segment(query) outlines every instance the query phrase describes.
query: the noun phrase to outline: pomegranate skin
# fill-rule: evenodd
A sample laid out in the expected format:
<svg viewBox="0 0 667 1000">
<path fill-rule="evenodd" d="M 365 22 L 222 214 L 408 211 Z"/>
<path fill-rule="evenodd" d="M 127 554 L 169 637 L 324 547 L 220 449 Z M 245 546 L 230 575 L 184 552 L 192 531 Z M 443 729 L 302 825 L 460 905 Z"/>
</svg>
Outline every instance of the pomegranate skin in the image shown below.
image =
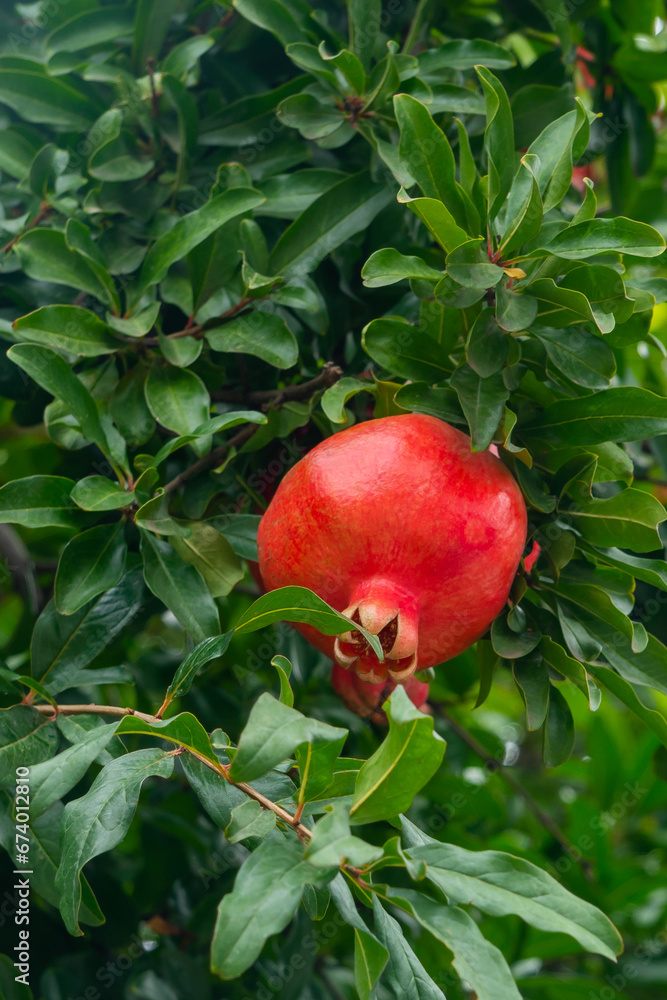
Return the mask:
<svg viewBox="0 0 667 1000">
<path fill-rule="evenodd" d="M 325 636 L 308 626 L 296 626 L 313 645 L 368 682 L 403 681 L 416 670 L 436 665 L 462 652 L 482 635 L 506 602 L 525 545 L 527 521 L 525 505 L 518 485 L 501 461 L 488 452 L 471 453 L 469 436 L 432 416 L 409 414 L 370 420 L 338 433 L 320 443 L 286 474 L 262 519 L 258 535 L 259 566 L 267 591 L 290 585 L 306 586 L 334 607 L 379 636 L 386 656 L 382 664 L 355 630 L 338 638 Z"/>
<path fill-rule="evenodd" d="M 383 684 L 364 681 L 353 671 L 345 668 L 334 661 L 331 678 L 333 688 L 349 710 L 380 725 L 387 725 L 387 718 L 382 706 L 396 686 L 396 681 L 388 680 Z M 427 702 L 429 685 L 415 676 L 407 679 L 403 685 L 408 696 L 415 706 L 424 711 L 428 711 Z"/>
</svg>

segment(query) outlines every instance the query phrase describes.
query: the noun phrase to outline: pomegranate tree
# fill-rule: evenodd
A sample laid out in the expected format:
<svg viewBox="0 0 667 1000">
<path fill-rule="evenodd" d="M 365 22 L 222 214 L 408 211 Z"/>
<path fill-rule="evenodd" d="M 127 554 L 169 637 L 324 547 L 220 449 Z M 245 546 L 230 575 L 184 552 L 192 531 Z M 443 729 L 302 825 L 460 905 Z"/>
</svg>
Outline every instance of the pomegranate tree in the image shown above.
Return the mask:
<svg viewBox="0 0 667 1000">
<path fill-rule="evenodd" d="M 518 485 L 501 461 L 488 452 L 472 453 L 469 436 L 435 418 L 417 413 L 386 417 L 356 425 L 321 442 L 285 476 L 260 524 L 258 543 L 261 574 L 268 590 L 293 584 L 308 587 L 341 612 L 379 637 L 385 656 L 382 663 L 356 630 L 335 638 L 324 636 L 307 626 L 299 626 L 304 636 L 345 670 L 352 670 L 361 682 L 374 685 L 407 681 L 415 672 L 455 657 L 483 634 L 506 602 L 526 541 L 526 510 Z M 344 684 L 340 670 L 334 672 L 334 684 L 350 706 L 356 701 L 373 711 L 373 698 L 355 683 Z"/>
</svg>

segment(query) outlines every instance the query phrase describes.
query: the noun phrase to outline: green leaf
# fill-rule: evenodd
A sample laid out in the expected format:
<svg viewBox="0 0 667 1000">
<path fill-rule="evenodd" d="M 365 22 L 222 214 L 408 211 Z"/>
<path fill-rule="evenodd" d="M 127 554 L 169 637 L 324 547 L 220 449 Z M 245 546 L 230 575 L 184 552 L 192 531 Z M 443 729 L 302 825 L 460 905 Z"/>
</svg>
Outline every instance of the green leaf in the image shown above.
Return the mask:
<svg viewBox="0 0 667 1000">
<path fill-rule="evenodd" d="M 468 364 L 480 378 L 486 378 L 502 370 L 508 351 L 508 338 L 496 321 L 494 311 L 489 308 L 484 308 L 479 314 L 473 325 L 468 341 L 466 353 Z"/>
<path fill-rule="evenodd" d="M 546 723 L 543 732 L 543 759 L 546 767 L 556 767 L 568 760 L 574 748 L 575 736 L 574 723 L 569 705 L 560 691 L 555 685 L 550 684 L 549 705 Z M 589 949 L 613 957 L 613 952 L 588 944 Z M 577 936 L 577 940 L 583 942 L 584 938 Z"/>
<path fill-rule="evenodd" d="M 71 499 L 82 509 L 88 511 L 107 511 L 129 506 L 134 500 L 133 494 L 126 491 L 115 482 L 103 476 L 88 476 L 78 481 L 71 490 Z"/>
<path fill-rule="evenodd" d="M 257 534 L 260 520 L 260 516 L 247 514 L 226 514 L 208 519 L 207 522 L 223 535 L 229 541 L 232 548 L 241 558 L 253 561 L 258 561 L 257 543 Z"/>
<path fill-rule="evenodd" d="M 43 307 L 15 321 L 13 327 L 18 339 L 45 345 L 84 357 L 93 357 L 114 352 L 119 348 L 119 342 L 110 333 L 107 325 L 94 314 L 82 308 L 64 305 Z"/>
<path fill-rule="evenodd" d="M 536 299 L 530 294 L 519 292 L 509 288 L 506 282 L 500 282 L 496 287 L 496 318 L 499 325 L 508 332 L 518 332 L 529 329 L 537 314 L 538 304 Z"/>
<path fill-rule="evenodd" d="M 298 346 L 293 334 L 282 317 L 275 313 L 261 310 L 255 310 L 244 315 L 236 317 L 218 328 L 214 327 L 206 332 L 206 338 L 211 347 L 217 351 L 252 355 L 280 369 L 289 368 L 296 364 L 298 357 Z"/>
<path fill-rule="evenodd" d="M 113 304 L 108 290 L 95 273 L 81 254 L 69 248 L 63 233 L 56 230 L 41 228 L 35 228 L 26 233 L 15 246 L 15 251 L 26 274 L 35 280 L 65 285 L 95 297 L 108 306 Z"/>
<path fill-rule="evenodd" d="M 600 548 L 593 551 L 600 561 L 621 569 L 630 570 L 635 577 L 662 590 L 667 590 L 667 561 L 654 559 L 644 559 L 625 552 L 617 548 Z"/>
<path fill-rule="evenodd" d="M 262 596 L 248 609 L 242 614 L 236 625 L 236 631 L 240 633 L 255 631 L 277 621 L 299 622 L 310 625 L 325 635 L 338 635 L 353 628 L 360 632 L 379 658 L 383 658 L 382 648 L 377 636 L 367 631 L 360 625 L 344 617 L 311 591 L 303 587 L 290 586 L 277 589 Z"/>
<path fill-rule="evenodd" d="M 644 388 L 621 386 L 578 398 L 558 400 L 545 408 L 541 414 L 522 427 L 522 432 L 549 441 L 580 446 L 600 444 L 604 442 L 633 441 L 667 433 L 667 400 Z"/>
<path fill-rule="evenodd" d="M 296 747 L 305 743 L 328 743 L 339 740 L 346 735 L 346 731 L 304 716 L 265 692 L 260 697 L 253 707 L 246 725 L 240 737 L 237 751 L 230 769 L 230 776 L 235 782 L 250 781 L 260 777 L 293 754 Z"/>
<path fill-rule="evenodd" d="M 402 407 L 413 412 L 425 413 L 439 418 L 449 423 L 466 426 L 466 419 L 462 412 L 458 402 L 458 397 L 453 389 L 446 388 L 430 387 L 423 383 L 415 382 L 404 385 L 395 395 L 395 402 Z"/>
<path fill-rule="evenodd" d="M 305 884 L 322 881 L 318 871 L 304 861 L 304 848 L 298 841 L 270 838 L 263 841 L 241 868 L 236 878 L 233 890 L 224 896 L 219 906 L 214 934 L 211 944 L 211 967 L 213 972 L 224 980 L 235 979 L 257 959 L 267 939 L 283 930 L 290 921 L 299 904 Z"/>
<path fill-rule="evenodd" d="M 146 584 L 153 594 L 162 601 L 197 643 L 209 636 L 217 635 L 220 631 L 218 610 L 201 575 L 195 567 L 183 561 L 170 545 L 144 529 L 141 534 L 140 545 L 143 561 Z"/>
<path fill-rule="evenodd" d="M 167 34 L 177 6 L 177 0 L 138 0 L 136 7 L 132 52 L 132 60 L 134 71 L 137 76 L 144 72 L 149 58 L 158 56 Z"/>
<path fill-rule="evenodd" d="M 202 640 L 188 655 L 179 666 L 174 677 L 167 690 L 165 701 L 169 702 L 175 698 L 180 698 L 188 692 L 195 678 L 203 666 L 215 658 L 224 654 L 234 633 L 234 629 L 221 635 Z"/>
<path fill-rule="evenodd" d="M 410 173 L 421 189 L 426 198 L 438 200 L 445 204 L 457 223 L 463 227 L 466 220 L 464 204 L 458 189 L 455 177 L 456 166 L 453 153 L 445 134 L 434 122 L 428 109 L 419 101 L 407 94 L 399 94 L 394 97 L 394 111 L 400 131 L 400 156 L 404 166 Z"/>
<path fill-rule="evenodd" d="M 655 497 L 643 491 L 627 488 L 616 495 L 603 499 L 587 496 L 582 491 L 575 503 L 562 505 L 585 539 L 595 545 L 610 547 L 616 544 L 641 552 L 653 551 L 661 547 L 657 526 L 667 519 L 667 512 L 664 507 Z"/>
<path fill-rule="evenodd" d="M 326 796 L 327 791 L 334 782 L 337 769 L 343 770 L 350 766 L 355 767 L 357 771 L 361 765 L 361 761 L 348 762 L 344 767 L 339 757 L 346 737 L 327 743 L 311 743 L 303 744 L 295 749 L 295 756 L 299 770 L 300 785 L 298 795 L 299 804 L 303 804 Z M 354 777 L 352 771 L 346 771 Z"/>
<path fill-rule="evenodd" d="M 0 787 L 14 785 L 16 778 L 16 768 L 35 765 L 54 755 L 58 744 L 58 733 L 53 721 L 48 719 L 31 707 L 24 705 L 18 705 L 11 708 L 0 711 Z"/>
<path fill-rule="evenodd" d="M 533 333 L 544 345 L 548 357 L 552 364 L 570 380 L 576 384 L 589 388 L 606 388 L 616 371 L 616 362 L 613 352 L 602 339 L 582 329 L 570 330 L 561 330 L 537 327 L 533 329 Z"/>
<path fill-rule="evenodd" d="M 389 957 L 383 979 L 398 1000 L 445 1000 L 445 996 L 421 963 L 404 935 L 401 925 L 385 911 L 377 896 L 373 896 L 373 904 L 375 929 L 379 940 L 386 949 Z"/>
<path fill-rule="evenodd" d="M 375 986 L 389 958 L 388 952 L 375 935 L 370 932 L 357 910 L 354 898 L 343 876 L 339 872 L 330 884 L 331 896 L 339 913 L 346 925 L 351 926 L 354 932 L 354 973 L 356 989 L 360 1000 L 369 1000 L 374 994 Z"/>
<path fill-rule="evenodd" d="M 503 269 L 496 264 L 490 261 L 485 251 L 482 247 L 483 240 L 478 238 L 459 245 L 448 254 L 446 270 L 448 275 L 459 284 L 469 288 L 491 288 L 498 284 L 504 275 Z"/>
<path fill-rule="evenodd" d="M 60 842 L 60 828 L 64 806 L 58 801 L 46 812 L 39 816 L 32 815 L 27 832 L 31 873 L 30 878 L 31 891 L 37 894 L 56 908 L 59 902 L 59 894 L 55 885 L 55 877 L 61 857 Z M 7 851 L 13 853 L 15 849 L 16 825 L 13 815 L 13 800 L 5 791 L 0 797 L 0 842 Z M 93 926 L 104 924 L 104 918 L 96 899 L 86 879 L 82 877 L 82 900 L 79 915 L 80 922 Z M 24 993 L 2 994 L 10 1000 L 24 1000 Z M 12 984 L 17 970 L 12 967 Z"/>
<path fill-rule="evenodd" d="M 141 291 L 161 281 L 165 276 L 172 265 L 184 257 L 228 221 L 260 205 L 264 200 L 263 195 L 253 189 L 240 187 L 231 189 L 215 196 L 200 208 L 180 218 L 169 231 L 157 239 L 146 255 L 139 278 L 139 287 L 135 294 L 138 299 Z"/>
<path fill-rule="evenodd" d="M 526 186 L 515 180 L 509 195 L 506 212 L 506 218 L 500 245 L 497 252 L 505 259 L 509 258 L 513 252 L 529 241 L 539 233 L 543 217 L 542 199 L 536 177 L 539 170 L 539 158 L 531 154 L 526 154 L 521 159 L 519 174 L 524 170 L 527 175 L 527 191 L 523 194 Z"/>
<path fill-rule="evenodd" d="M 45 44 L 48 52 L 75 52 L 131 36 L 133 23 L 133 12 L 125 7 L 107 7 L 102 10 L 85 10 L 55 29 L 47 38 Z"/>
<path fill-rule="evenodd" d="M 408 809 L 416 794 L 438 770 L 444 755 L 446 743 L 434 730 L 432 717 L 422 714 L 410 701 L 402 686 L 398 686 L 383 705 L 389 721 L 389 733 L 379 748 L 363 765 L 357 778 L 350 814 L 353 823 L 367 823 L 391 818 Z"/>
<path fill-rule="evenodd" d="M 486 102 L 486 128 L 484 138 L 484 143 L 488 164 L 489 184 L 488 207 L 489 217 L 492 221 L 500 210 L 511 187 L 514 174 L 514 133 L 512 113 L 507 95 L 500 81 L 483 66 L 476 66 L 476 71 L 483 88 Z"/>
<path fill-rule="evenodd" d="M 263 838 L 267 836 L 274 830 L 276 825 L 275 816 L 270 810 L 262 808 L 260 804 L 254 800 L 247 800 L 232 811 L 230 822 L 225 829 L 225 840 L 233 844 L 254 837 Z"/>
<path fill-rule="evenodd" d="M 212 418 L 208 418 L 204 421 L 190 433 L 181 435 L 166 442 L 151 460 L 154 467 L 158 467 L 163 462 L 176 450 L 203 437 L 207 437 L 224 429 L 230 429 L 243 423 L 249 422 L 259 424 L 267 424 L 267 419 L 265 415 L 257 411 L 248 411 L 244 410 L 224 413 Z M 228 515 L 232 518 L 236 515 Z"/>
<path fill-rule="evenodd" d="M 495 43 L 481 39 L 455 39 L 426 50 L 419 55 L 420 77 L 427 83 L 438 83 L 442 78 L 442 70 L 451 72 L 469 70 L 480 64 L 488 69 L 508 69 L 515 65 L 515 59 L 511 51 Z"/>
<path fill-rule="evenodd" d="M 471 904 L 485 913 L 495 916 L 517 915 L 540 931 L 564 933 L 571 936 L 587 950 L 613 960 L 622 948 L 620 936 L 609 919 L 593 905 L 576 897 L 552 877 L 529 861 L 499 851 L 473 851 L 451 844 L 436 843 L 429 838 L 430 842 L 407 850 L 410 859 L 424 861 L 427 866 L 426 878 L 444 892 L 451 904 Z"/>
<path fill-rule="evenodd" d="M 410 198 L 402 188 L 398 195 L 398 202 L 405 205 L 421 220 L 436 241 L 449 253 L 459 246 L 470 240 L 469 234 L 457 224 L 449 209 L 440 201 L 430 198 Z"/>
<path fill-rule="evenodd" d="M 321 260 L 346 240 L 367 228 L 378 213 L 391 202 L 392 194 L 387 188 L 373 182 L 368 172 L 361 172 L 340 181 L 314 201 L 283 233 L 273 249 L 270 260 L 270 274 L 305 274 L 315 269 Z"/>
<path fill-rule="evenodd" d="M 305 139 L 318 140 L 330 135 L 342 126 L 346 121 L 343 112 L 333 104 L 321 104 L 312 94 L 304 93 L 290 96 L 282 102 L 277 110 L 277 115 L 280 121 L 288 128 L 296 128 Z"/>
<path fill-rule="evenodd" d="M 182 435 L 191 433 L 209 417 L 210 398 L 205 386 L 199 377 L 193 372 L 168 365 L 155 364 L 150 368 L 145 386 L 145 395 L 147 404 L 152 415 L 163 426 Z"/>
<path fill-rule="evenodd" d="M 364 67 L 369 68 L 373 52 L 377 30 L 382 21 L 382 7 L 381 0 L 347 0 L 347 7 L 350 47 L 359 57 Z M 369 25 L 375 26 L 369 29 Z"/>
<path fill-rule="evenodd" d="M 102 110 L 97 97 L 89 87 L 70 75 L 54 77 L 48 76 L 38 61 L 20 59 L 21 66 L 12 67 L 0 66 L 0 103 L 10 107 L 25 121 L 77 132 L 87 132 Z"/>
<path fill-rule="evenodd" d="M 362 343 L 365 350 L 374 361 L 400 377 L 432 383 L 440 381 L 450 374 L 452 366 L 447 353 L 431 338 L 421 330 L 401 320 L 383 318 L 371 321 L 362 332 Z"/>
<path fill-rule="evenodd" d="M 41 815 L 77 785 L 92 763 L 97 760 L 116 732 L 120 722 L 116 721 L 93 729 L 79 742 L 63 751 L 55 757 L 32 766 L 30 773 L 30 808 L 31 822 Z"/>
<path fill-rule="evenodd" d="M 117 585 L 124 575 L 127 552 L 122 520 L 114 523 L 97 526 L 76 536 L 65 546 L 57 568 L 54 590 L 54 600 L 59 613 L 67 615 L 74 613 L 95 597 Z"/>
<path fill-rule="evenodd" d="M 64 403 L 85 431 L 86 439 L 98 445 L 105 454 L 109 454 L 109 445 L 99 417 L 97 408 L 89 391 L 77 377 L 63 357 L 48 348 L 34 344 L 19 344 L 14 346 L 6 353 L 10 358 L 43 388 Z"/>
<path fill-rule="evenodd" d="M 211 526 L 203 522 L 194 522 L 190 524 L 191 534 L 183 537 L 173 536 L 172 545 L 185 561 L 195 566 L 204 578 L 210 593 L 214 597 L 226 596 L 244 576 L 244 569 L 238 557 L 227 540 Z"/>
<path fill-rule="evenodd" d="M 375 385 L 368 381 L 350 377 L 344 377 L 326 390 L 320 399 L 322 409 L 327 417 L 334 423 L 346 423 L 348 418 L 345 412 L 345 405 L 349 399 L 364 391 L 375 392 Z"/>
<path fill-rule="evenodd" d="M 271 659 L 271 665 L 274 666 L 278 674 L 280 686 L 280 694 L 279 699 L 281 703 L 290 707 L 294 707 L 294 694 L 291 688 L 289 680 L 292 669 L 292 664 L 285 656 L 277 655 Z"/>
<path fill-rule="evenodd" d="M 599 706 L 599 695 L 589 681 L 587 670 L 580 661 L 568 655 L 563 647 L 546 635 L 541 638 L 539 650 L 546 663 L 574 683 L 589 701 L 589 709 L 596 710 Z"/>
<path fill-rule="evenodd" d="M 483 451 L 490 445 L 504 411 L 504 407 L 509 395 L 501 375 L 495 374 L 487 378 L 482 378 L 466 364 L 456 370 L 450 380 L 450 384 L 457 393 L 461 407 L 469 424 L 473 451 Z"/>
<path fill-rule="evenodd" d="M 514 678 L 523 698 L 526 709 L 526 726 L 529 731 L 535 731 L 540 729 L 546 718 L 549 701 L 549 676 L 545 664 L 540 660 L 534 661 L 529 658 L 515 661 L 512 666 Z"/>
<path fill-rule="evenodd" d="M 53 601 L 49 602 L 37 620 L 33 633 L 31 645 L 32 674 L 55 696 L 69 687 L 95 682 L 95 671 L 84 671 L 85 667 L 137 616 L 144 603 L 145 595 L 140 570 L 134 570 L 126 573 L 119 584 L 73 614 L 66 616 L 58 614 Z"/>
<path fill-rule="evenodd" d="M 199 721 L 191 713 L 182 713 L 169 719 L 150 723 L 132 714 L 125 717 L 118 725 L 117 734 L 132 733 L 155 736 L 184 747 L 200 757 L 212 762 L 218 767 L 218 761 L 213 749 L 208 735 Z"/>
<path fill-rule="evenodd" d="M 307 36 L 296 20 L 289 5 L 285 5 L 278 0 L 234 0 L 234 7 L 242 16 L 256 25 L 274 34 L 283 46 L 299 41 L 304 40 Z"/>
<path fill-rule="evenodd" d="M 420 257 L 406 256 L 393 249 L 383 249 L 374 252 L 364 265 L 361 272 L 364 283 L 367 287 L 380 287 L 391 284 L 404 279 L 419 279 L 439 281 L 442 277 L 442 272 L 436 270 L 425 263 Z"/>
<path fill-rule="evenodd" d="M 511 660 L 517 659 L 530 653 L 540 642 L 541 634 L 538 629 L 529 628 L 518 633 L 511 628 L 507 620 L 507 615 L 502 613 L 494 619 L 491 628 L 491 638 L 494 650 L 500 657 Z"/>
<path fill-rule="evenodd" d="M 79 925 L 79 910 L 81 902 L 81 869 L 91 859 L 113 848 L 122 841 L 134 815 L 143 781 L 150 776 L 169 777 L 173 770 L 173 758 L 158 749 L 149 749 L 128 754 L 107 764 L 84 796 L 69 803 L 65 808 L 62 821 L 61 838 L 62 855 L 55 882 L 60 894 L 60 908 L 67 930 L 74 935 L 82 935 Z"/>
<path fill-rule="evenodd" d="M 387 894 L 389 899 L 412 915 L 435 939 L 445 945 L 453 955 L 453 967 L 462 979 L 470 985 L 479 1000 L 522 1000 L 509 968 L 500 950 L 484 939 L 478 926 L 468 913 L 454 906 L 445 905 L 413 890 L 405 889 L 388 889 Z"/>
<path fill-rule="evenodd" d="M 310 842 L 307 847 L 305 857 L 314 866 L 324 868 L 339 867 L 345 863 L 358 867 L 363 867 L 380 858 L 384 849 L 367 843 L 351 833 L 348 809 L 343 802 L 337 801 L 333 805 L 325 807 L 325 814 L 315 825 Z"/>
<path fill-rule="evenodd" d="M 571 260 L 581 260 L 600 253 L 616 250 L 625 254 L 643 257 L 653 257 L 662 254 L 665 248 L 665 240 L 653 227 L 640 222 L 620 217 L 618 218 L 597 218 L 572 225 L 555 236 L 545 247 L 548 252 L 558 257 Z"/>
<path fill-rule="evenodd" d="M 121 303 L 103 253 L 97 243 L 93 241 L 89 228 L 75 219 L 69 218 L 65 230 L 65 240 L 68 248 L 83 258 L 88 266 L 105 290 L 108 300 L 115 314 L 121 313 Z"/>
<path fill-rule="evenodd" d="M 11 481 L 0 487 L 0 523 L 16 523 L 31 528 L 44 527 L 48 526 L 74 528 L 86 523 L 86 515 L 82 515 L 70 494 L 75 486 L 72 480 L 63 477 L 38 475 Z"/>
</svg>

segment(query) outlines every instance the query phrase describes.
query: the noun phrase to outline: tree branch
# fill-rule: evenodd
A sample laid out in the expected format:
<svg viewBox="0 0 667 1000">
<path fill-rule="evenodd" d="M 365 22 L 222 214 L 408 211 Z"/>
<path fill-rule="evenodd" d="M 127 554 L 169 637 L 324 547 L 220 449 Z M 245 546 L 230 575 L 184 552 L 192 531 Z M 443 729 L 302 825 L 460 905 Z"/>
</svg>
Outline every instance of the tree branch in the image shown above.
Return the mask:
<svg viewBox="0 0 667 1000">
<path fill-rule="evenodd" d="M 210 468 L 214 468 L 222 462 L 226 454 L 231 448 L 242 446 L 257 430 L 258 424 L 249 424 L 236 434 L 226 443 L 214 449 L 208 454 L 180 473 L 165 485 L 164 489 L 167 493 L 172 492 L 199 473 Z"/>
<path fill-rule="evenodd" d="M 220 775 L 230 784 L 238 788 L 264 808 L 274 813 L 276 817 L 294 829 L 301 840 L 308 842 L 312 835 L 311 831 L 292 814 L 278 804 L 272 801 L 245 782 L 236 782 L 229 776 L 229 766 L 220 763 L 216 764 L 206 757 L 187 747 L 183 747 L 184 751 L 195 757 L 211 770 Z M 56 714 L 52 705 L 33 706 L 42 714 L 55 717 L 59 714 L 70 716 L 85 714 L 120 717 L 133 716 L 149 724 L 154 724 L 161 721 L 158 717 L 128 708 L 90 704 L 58 706 Z M 154 734 L 159 737 L 159 733 Z"/>
<path fill-rule="evenodd" d="M 478 756 L 485 762 L 489 771 L 497 774 L 517 794 L 523 798 L 529 808 L 536 816 L 544 827 L 560 845 L 568 856 L 578 861 L 587 880 L 592 881 L 592 874 L 590 864 L 583 858 L 577 859 L 580 853 L 561 830 L 555 821 L 505 768 L 501 761 L 491 755 L 477 739 L 445 710 L 436 704 L 433 709 L 445 720 L 464 743 Z"/>
<path fill-rule="evenodd" d="M 227 400 L 231 402 L 264 402 L 267 409 L 270 402 L 274 407 L 289 400 L 309 398 L 319 390 L 335 383 L 344 374 L 340 368 L 328 362 L 317 377 L 301 384 L 276 390 L 264 390 L 247 394 L 239 394 L 240 398 Z M 251 424 L 245 427 L 224 444 L 214 449 L 208 454 L 180 473 L 164 486 L 165 492 L 173 492 L 200 472 L 219 465 L 232 447 L 238 447 L 245 443 L 256 431 L 258 425 Z M 216 399 L 221 398 L 214 393 L 211 398 Z"/>
<path fill-rule="evenodd" d="M 279 405 L 284 402 L 301 400 L 309 398 L 321 389 L 325 389 L 330 387 L 343 377 L 343 370 L 331 362 L 327 362 L 320 373 L 312 379 L 299 384 L 287 386 L 282 389 L 258 390 L 247 392 L 221 389 L 211 393 L 212 401 L 245 404 L 267 404 L 272 402 Z"/>
</svg>

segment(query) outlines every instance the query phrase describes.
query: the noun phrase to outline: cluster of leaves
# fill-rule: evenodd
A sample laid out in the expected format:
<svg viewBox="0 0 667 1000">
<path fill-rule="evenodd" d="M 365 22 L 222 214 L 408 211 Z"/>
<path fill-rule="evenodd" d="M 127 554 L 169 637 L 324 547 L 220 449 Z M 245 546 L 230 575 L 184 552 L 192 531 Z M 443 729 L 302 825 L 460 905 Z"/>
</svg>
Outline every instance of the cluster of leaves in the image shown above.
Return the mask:
<svg viewBox="0 0 667 1000">
<path fill-rule="evenodd" d="M 91 0 L 45 1 L 4 11 L 0 79 L 3 258 L 0 267 L 0 388 L 3 428 L 0 500 L 1 601 L 0 840 L 13 859 L 15 767 L 31 765 L 30 857 L 43 926 L 54 932 L 57 905 L 66 927 L 122 954 L 129 941 L 121 896 L 132 885 L 145 953 L 131 974 L 133 996 L 210 994 L 207 951 L 214 974 L 270 996 L 460 998 L 568 997 L 604 987 L 602 959 L 569 957 L 581 950 L 612 960 L 620 945 L 616 930 L 595 904 L 622 909 L 621 876 L 606 859 L 607 892 L 569 870 L 614 827 L 593 820 L 619 802 L 646 811 L 637 850 L 645 854 L 651 813 L 667 804 L 665 787 L 625 800 L 667 748 L 667 653 L 658 619 L 667 576 L 658 527 L 667 517 L 650 478 L 667 475 L 667 385 L 660 369 L 667 284 L 661 137 L 651 122 L 666 74 L 651 2 L 572 24 L 559 3 L 519 4 L 514 15 L 462 3 L 442 13 L 364 0 L 315 8 L 298 0 L 236 0 L 233 9 L 174 0 L 141 0 L 121 6 Z M 328 694 L 327 663 L 278 621 L 306 622 L 332 635 L 350 624 L 311 593 L 289 589 L 253 601 L 258 516 L 285 470 L 316 442 L 359 419 L 407 411 L 432 414 L 468 432 L 475 451 L 494 445 L 524 491 L 537 559 L 529 574 L 521 567 L 508 608 L 474 649 L 439 671 L 431 687 L 435 717 L 416 712 L 400 687 L 387 704 L 388 733 L 351 718 Z M 497 762 L 499 719 L 516 719 L 524 705 L 527 768 L 537 769 L 531 733 L 537 733 L 545 765 L 570 767 L 567 789 L 587 782 L 573 751 L 577 728 L 603 757 L 617 754 L 606 724 L 638 747 L 637 762 L 605 779 L 555 843 L 568 862 L 568 888 L 549 874 L 555 846 L 541 806 L 524 793 L 539 822 L 527 834 L 508 797 L 481 792 Z M 45 962 L 41 990 L 48 1000 L 101 981 L 90 952 L 62 943 Z M 667 900 L 652 896 L 651 864 L 628 865 L 637 881 L 638 928 L 656 925 Z M 473 738 L 442 705 L 475 702 L 481 731 Z M 90 861 L 104 896 L 102 908 L 81 871 Z M 490 768 L 471 770 L 460 734 Z M 171 778 L 150 788 L 151 799 L 138 805 L 144 779 Z M 200 859 L 233 851 L 218 871 Z M 10 994 L 11 967 L 0 965 L 0 989 Z M 435 805 L 450 802 L 442 829 L 433 820 Z M 190 877 L 164 878 L 177 858 Z M 519 744 L 503 738 L 502 762 Z"/>
</svg>

